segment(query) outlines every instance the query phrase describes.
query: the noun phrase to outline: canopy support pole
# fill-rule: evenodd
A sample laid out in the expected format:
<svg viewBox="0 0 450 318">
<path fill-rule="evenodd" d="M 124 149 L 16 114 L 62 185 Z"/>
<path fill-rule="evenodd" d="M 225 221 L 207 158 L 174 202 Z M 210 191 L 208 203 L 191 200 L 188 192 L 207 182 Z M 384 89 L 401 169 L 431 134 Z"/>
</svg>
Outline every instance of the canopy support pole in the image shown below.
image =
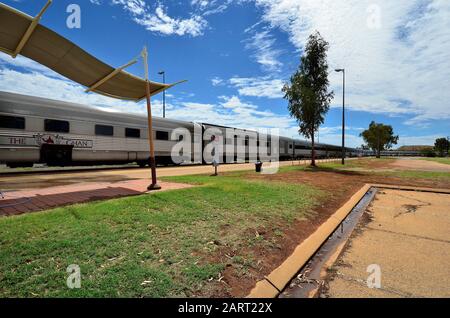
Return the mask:
<svg viewBox="0 0 450 318">
<path fill-rule="evenodd" d="M 141 54 L 144 62 L 145 75 L 146 83 L 146 96 L 147 106 L 148 128 L 148 135 L 150 151 L 150 162 L 152 183 L 146 188 L 150 191 L 162 189 L 161 187 L 157 182 L 156 169 L 156 165 L 154 151 L 153 133 L 152 124 L 151 100 L 150 84 L 148 76 L 148 54 L 147 49 L 145 46 Z"/>
<path fill-rule="evenodd" d="M 48 0 L 45 6 L 44 6 L 36 17 L 34 17 L 30 25 L 20 41 L 17 47 L 13 53 L 11 57 L 16 58 L 19 53 L 20 55 L 20 53 L 27 42 L 31 36 L 39 22 L 42 16 L 45 12 L 52 2 L 52 0 Z"/>
<path fill-rule="evenodd" d="M 138 62 L 137 61 L 136 59 L 116 69 L 106 76 L 98 81 L 94 84 L 86 89 L 85 92 L 89 92 L 94 90 L 98 87 L 106 82 L 113 77 L 126 68 Z"/>
</svg>

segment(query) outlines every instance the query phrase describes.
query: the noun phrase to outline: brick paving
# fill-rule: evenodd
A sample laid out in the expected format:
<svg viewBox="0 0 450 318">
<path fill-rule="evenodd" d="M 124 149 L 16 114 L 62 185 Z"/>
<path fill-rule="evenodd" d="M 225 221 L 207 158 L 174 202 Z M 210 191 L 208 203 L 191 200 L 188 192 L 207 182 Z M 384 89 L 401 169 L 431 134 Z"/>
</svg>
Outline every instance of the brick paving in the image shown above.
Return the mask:
<svg viewBox="0 0 450 318">
<path fill-rule="evenodd" d="M 0 216 L 7 216 L 39 211 L 79 203 L 143 194 L 148 193 L 147 188 L 149 181 L 148 179 L 141 179 L 137 180 L 132 180 L 117 182 L 78 183 L 73 185 L 57 186 L 38 189 L 30 189 L 15 191 L 10 191 L 2 192 L 3 198 L 0 197 Z M 162 188 L 156 192 L 185 188 L 191 185 L 165 182 L 159 182 Z"/>
</svg>

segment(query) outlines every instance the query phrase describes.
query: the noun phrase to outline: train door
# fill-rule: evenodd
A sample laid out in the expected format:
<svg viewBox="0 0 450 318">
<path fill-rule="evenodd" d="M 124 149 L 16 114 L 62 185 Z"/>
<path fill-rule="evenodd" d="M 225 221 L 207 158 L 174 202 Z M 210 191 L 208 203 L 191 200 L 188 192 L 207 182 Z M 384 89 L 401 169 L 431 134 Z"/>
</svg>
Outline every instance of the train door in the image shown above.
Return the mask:
<svg viewBox="0 0 450 318">
<path fill-rule="evenodd" d="M 46 143 L 41 145 L 40 154 L 40 162 L 45 163 L 50 166 L 64 166 L 72 164 L 72 155 L 73 145 L 68 145 L 54 144 Z"/>
<path fill-rule="evenodd" d="M 234 135 L 234 163 L 237 163 L 238 155 L 237 157 L 238 151 L 238 136 L 236 135 Z"/>
<path fill-rule="evenodd" d="M 245 162 L 249 162 L 250 158 L 250 136 L 246 135 L 245 138 L 245 142 L 244 140 L 245 146 Z"/>
</svg>

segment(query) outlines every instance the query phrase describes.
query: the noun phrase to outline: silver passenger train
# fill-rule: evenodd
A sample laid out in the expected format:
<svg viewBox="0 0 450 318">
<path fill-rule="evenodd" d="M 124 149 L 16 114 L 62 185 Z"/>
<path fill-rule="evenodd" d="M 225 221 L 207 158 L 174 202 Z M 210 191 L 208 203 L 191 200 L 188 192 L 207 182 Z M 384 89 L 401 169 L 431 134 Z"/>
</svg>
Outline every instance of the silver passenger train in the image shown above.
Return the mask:
<svg viewBox="0 0 450 318">
<path fill-rule="evenodd" d="M 52 166 L 87 165 L 130 163 L 136 163 L 143 167 L 149 163 L 149 154 L 147 121 L 145 116 L 103 111 L 95 108 L 77 104 L 6 92 L 0 92 L 0 163 L 12 167 L 28 167 L 38 162 Z M 153 117 L 153 135 L 155 142 L 155 162 L 160 165 L 172 164 L 171 149 L 181 138 L 172 138 L 172 131 L 181 127 L 188 130 L 193 140 L 202 140 L 203 132 L 210 127 L 224 131 L 226 127 L 205 123 L 189 122 Z M 311 156 L 311 143 L 284 137 L 279 137 L 279 156 L 281 160 L 308 158 Z M 316 144 L 316 154 L 318 158 L 337 157 L 341 156 L 341 147 L 324 144 Z M 210 141 L 204 139 L 199 148 L 192 145 L 192 158 L 184 158 L 194 164 L 205 163 L 202 157 L 203 149 Z M 350 157 L 362 155 L 359 150 L 346 147 L 346 155 Z M 246 130 L 232 128 L 238 134 L 245 134 Z M 253 158 L 246 147 L 246 159 Z M 256 133 L 259 143 L 260 136 Z M 249 144 L 247 139 L 245 145 Z"/>
</svg>

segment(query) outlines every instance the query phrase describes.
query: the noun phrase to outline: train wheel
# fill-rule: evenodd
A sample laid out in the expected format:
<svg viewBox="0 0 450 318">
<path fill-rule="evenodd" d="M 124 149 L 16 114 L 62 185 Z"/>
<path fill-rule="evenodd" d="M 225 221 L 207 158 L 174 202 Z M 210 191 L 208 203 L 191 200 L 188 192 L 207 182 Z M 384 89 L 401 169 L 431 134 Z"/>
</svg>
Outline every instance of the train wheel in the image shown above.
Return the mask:
<svg viewBox="0 0 450 318">
<path fill-rule="evenodd" d="M 138 162 L 139 167 L 141 168 L 145 168 L 147 166 L 147 162 L 143 161 L 139 161 L 141 162 Z"/>
<path fill-rule="evenodd" d="M 7 167 L 12 168 L 18 168 L 33 167 L 33 163 L 6 163 Z"/>
</svg>

